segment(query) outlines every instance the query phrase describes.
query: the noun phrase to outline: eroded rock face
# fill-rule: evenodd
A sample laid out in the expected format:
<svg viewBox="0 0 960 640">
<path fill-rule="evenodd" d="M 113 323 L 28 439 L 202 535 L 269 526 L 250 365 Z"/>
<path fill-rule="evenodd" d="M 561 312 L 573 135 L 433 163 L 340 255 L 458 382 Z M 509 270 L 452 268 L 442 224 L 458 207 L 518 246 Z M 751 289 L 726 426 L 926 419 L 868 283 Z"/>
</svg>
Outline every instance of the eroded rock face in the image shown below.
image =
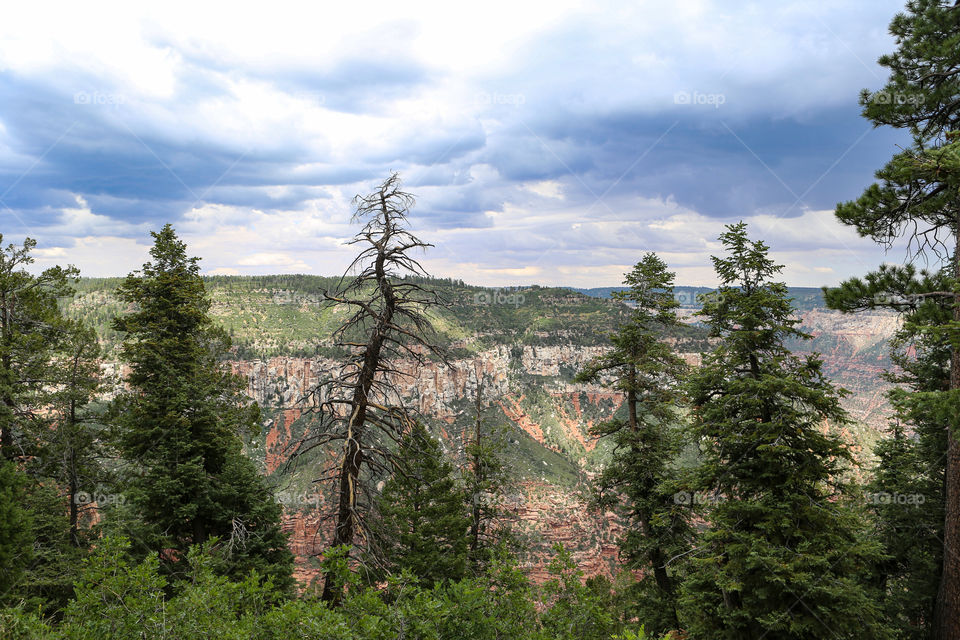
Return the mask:
<svg viewBox="0 0 960 640">
<path fill-rule="evenodd" d="M 476 393 L 478 375 L 484 379 L 486 397 L 516 426 L 548 450 L 567 456 L 582 468 L 585 481 L 592 475 L 584 457 L 597 445 L 588 432 L 597 419 L 610 414 L 624 402 L 621 395 L 603 386 L 574 384 L 571 376 L 605 349 L 564 344 L 552 346 L 501 345 L 454 362 L 451 368 L 432 361 L 419 368 L 413 360 L 398 363 L 395 379 L 406 403 L 437 425 L 446 450 L 451 453 L 459 444 L 448 428 Z M 623 528 L 613 515 L 589 513 L 574 490 L 563 488 L 537 477 L 524 477 L 506 499 L 506 509 L 513 514 L 518 529 L 535 544 L 525 564 L 532 578 L 544 581 L 550 546 L 559 541 L 569 548 L 586 575 L 612 575 L 617 565 L 617 543 Z M 896 316 L 881 314 L 851 316 L 817 309 L 802 315 L 803 329 L 816 338 L 797 347 L 801 350 L 821 349 L 827 375 L 854 393 L 844 402 L 854 418 L 873 430 L 881 427 L 886 419 L 885 385 L 878 375 L 888 366 L 885 344 L 898 326 Z M 266 361 L 234 361 L 233 370 L 249 379 L 248 394 L 263 407 L 275 409 L 273 420 L 266 427 L 264 464 L 267 472 L 275 472 L 298 446 L 293 424 L 317 401 L 310 393 L 342 365 L 328 358 L 277 357 Z M 291 547 L 298 558 L 298 579 L 305 580 L 317 575 L 307 559 L 320 553 L 329 539 L 331 522 L 321 519 L 322 503 L 287 505 L 284 528 L 290 532 Z M 701 364 L 700 353 L 683 353 L 683 357 L 692 367 Z M 579 445 L 577 456 L 562 450 L 557 441 Z M 530 394 L 537 394 L 539 405 L 530 405 Z M 543 423 L 543 415 L 551 415 L 549 424 Z"/>
<path fill-rule="evenodd" d="M 623 400 L 621 395 L 601 386 L 572 384 L 569 377 L 605 349 L 597 347 L 581 348 L 571 345 L 536 347 L 526 345 L 519 349 L 500 346 L 478 353 L 476 357 L 454 361 L 450 367 L 431 361 L 420 367 L 413 360 L 397 363 L 394 378 L 407 404 L 439 426 L 439 432 L 448 453 L 463 443 L 443 426 L 450 425 L 476 393 L 478 376 L 484 380 L 484 396 L 517 426 L 545 448 L 561 454 L 560 448 L 547 439 L 537 417 L 530 414 L 527 397 L 532 382 L 552 404 L 557 419 L 550 428 L 562 430 L 561 436 L 591 452 L 597 443 L 588 433 L 597 416 L 618 408 Z M 519 532 L 532 542 L 533 551 L 525 561 L 533 578 L 546 578 L 547 553 L 556 541 L 570 548 L 587 575 L 611 574 L 616 564 L 618 525 L 609 514 L 588 514 L 576 492 L 530 477 L 521 481 L 504 502 Z M 328 358 L 277 357 L 264 361 L 233 361 L 233 370 L 248 379 L 247 393 L 274 416 L 265 426 L 263 462 L 267 473 L 277 472 L 299 445 L 293 424 L 316 403 L 310 392 L 323 380 L 337 372 L 341 364 Z M 290 533 L 291 547 L 298 558 L 298 578 L 312 578 L 316 572 L 307 559 L 320 553 L 329 539 L 331 522 L 320 518 L 324 500 L 308 505 L 302 504 L 302 496 L 297 496 L 287 505 L 284 528 Z"/>
</svg>

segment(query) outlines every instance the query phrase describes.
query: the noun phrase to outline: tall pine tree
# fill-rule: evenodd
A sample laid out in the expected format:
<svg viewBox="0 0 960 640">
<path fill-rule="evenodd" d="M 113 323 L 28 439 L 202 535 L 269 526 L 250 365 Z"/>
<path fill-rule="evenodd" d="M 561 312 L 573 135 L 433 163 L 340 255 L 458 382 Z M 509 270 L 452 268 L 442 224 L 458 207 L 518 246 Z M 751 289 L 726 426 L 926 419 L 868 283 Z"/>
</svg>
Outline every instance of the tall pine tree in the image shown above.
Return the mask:
<svg viewBox="0 0 960 640">
<path fill-rule="evenodd" d="M 825 290 L 825 299 L 829 307 L 849 313 L 871 309 L 890 309 L 900 313 L 903 321 L 890 343 L 891 358 L 897 368 L 884 376 L 897 385 L 888 395 L 894 411 L 888 435 L 876 445 L 877 471 L 867 490 L 879 540 L 884 546 L 885 556 L 876 569 L 876 582 L 882 588 L 883 610 L 889 624 L 904 638 L 930 638 L 934 632 L 934 615 L 943 562 L 944 498 L 947 438 L 951 416 L 938 410 L 943 404 L 937 401 L 950 387 L 951 347 L 947 330 L 952 318 L 952 299 L 928 293 L 946 290 L 952 278 L 949 273 L 919 271 L 910 264 L 903 266 L 886 265 L 862 278 L 847 279 L 840 287 Z"/>
<path fill-rule="evenodd" d="M 745 224 L 730 225 L 720 238 L 729 255 L 712 259 L 721 284 L 714 298 L 708 300 L 701 313 L 719 343 L 691 376 L 692 428 L 703 454 L 699 489 L 719 498 L 705 516 L 709 526 L 696 543 L 698 549 L 684 588 L 685 610 L 690 613 L 689 630 L 693 638 L 735 640 L 888 637 L 880 624 L 874 594 L 864 585 L 879 546 L 862 538 L 863 522 L 845 502 L 843 471 L 853 458 L 844 442 L 828 430 L 844 424 L 848 419 L 840 404 L 841 393 L 824 376 L 817 356 L 795 357 L 784 344 L 789 339 L 808 339 L 800 330 L 785 285 L 772 279 L 783 269 L 768 257 L 766 245 L 748 239 Z"/>
<path fill-rule="evenodd" d="M 614 455 L 597 480 L 597 505 L 602 508 L 614 508 L 630 524 L 620 546 L 628 567 L 645 572 L 639 583 L 639 615 L 650 631 L 658 634 L 678 627 L 677 602 L 677 576 L 668 562 L 688 549 L 690 530 L 684 505 L 673 498 L 677 488 L 672 481 L 675 474 L 670 465 L 678 455 L 680 447 L 678 406 L 682 399 L 681 382 L 686 372 L 685 363 L 663 339 L 665 332 L 679 325 L 675 310 L 679 305 L 673 293 L 674 275 L 655 253 L 647 253 L 624 278 L 627 290 L 614 295 L 634 306 L 631 316 L 611 337 L 613 348 L 587 365 L 575 378 L 581 382 L 604 381 L 625 393 L 626 418 L 616 417 L 598 424 L 593 430 L 594 435 L 610 439 L 614 445 Z"/>
<path fill-rule="evenodd" d="M 472 431 L 465 445 L 466 465 L 464 472 L 465 488 L 470 510 L 470 523 L 468 537 L 470 567 L 475 574 L 480 574 L 486 569 L 496 548 L 501 545 L 514 545 L 516 541 L 511 530 L 506 511 L 501 504 L 506 481 L 506 471 L 502 458 L 502 450 L 505 439 L 503 427 L 489 424 L 485 414 L 488 409 L 485 398 L 486 382 L 481 366 L 475 366 L 476 387 Z"/>
<path fill-rule="evenodd" d="M 927 412 L 950 416 L 945 452 L 946 457 L 942 567 L 932 636 L 940 640 L 960 640 L 960 438 L 958 419 L 960 415 L 960 219 L 960 87 L 960 2 L 945 0 L 909 0 L 905 12 L 897 15 L 889 26 L 898 48 L 892 53 L 881 57 L 878 62 L 891 71 L 887 84 L 875 93 L 865 90 L 861 93 L 862 114 L 877 126 L 889 126 L 910 132 L 914 144 L 894 155 L 884 167 L 876 172 L 878 182 L 868 187 L 858 199 L 837 205 L 837 219 L 856 228 L 859 233 L 887 246 L 906 234 L 913 248 L 925 258 L 942 262 L 951 280 L 945 290 L 924 292 L 945 298 L 953 308 L 948 324 L 930 329 L 945 335 L 951 350 L 949 389 L 926 397 Z"/>
<path fill-rule="evenodd" d="M 30 253 L 36 245 L 36 240 L 26 238 L 22 246 L 11 244 L 0 252 L 0 455 L 8 460 L 34 455 L 36 443 L 46 427 L 39 411 L 45 397 L 45 390 L 52 382 L 51 363 L 54 351 L 65 335 L 63 318 L 58 305 L 58 298 L 73 294 L 70 281 L 79 274 L 75 268 L 52 267 L 35 276 L 25 269 L 34 262 Z"/>
<path fill-rule="evenodd" d="M 199 258 L 187 256 L 186 247 L 169 224 L 154 235 L 151 259 L 139 272 L 130 273 L 117 291 L 121 300 L 131 306 L 129 312 L 115 320 L 115 328 L 125 334 L 121 355 L 131 369 L 125 380 L 130 390 L 117 399 L 116 410 L 121 451 L 131 466 L 129 496 L 151 529 L 149 548 L 166 551 L 167 567 L 177 573 L 188 547 L 218 536 L 229 561 L 226 572 L 239 577 L 253 569 L 273 577 L 277 585 L 291 585 L 292 557 L 280 527 L 281 508 L 242 449 L 241 434 L 258 429 L 259 410 L 243 396 L 244 383 L 220 361 L 230 345 L 224 330 L 215 326 L 209 314 L 210 304 L 199 270 Z"/>
</svg>

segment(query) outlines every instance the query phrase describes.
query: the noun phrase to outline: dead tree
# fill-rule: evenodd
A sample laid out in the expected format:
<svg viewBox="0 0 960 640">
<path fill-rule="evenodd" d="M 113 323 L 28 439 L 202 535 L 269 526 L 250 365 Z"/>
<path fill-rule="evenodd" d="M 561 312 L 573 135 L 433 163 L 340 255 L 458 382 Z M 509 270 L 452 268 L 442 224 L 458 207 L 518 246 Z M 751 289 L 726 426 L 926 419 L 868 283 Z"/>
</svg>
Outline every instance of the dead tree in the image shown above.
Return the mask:
<svg viewBox="0 0 960 640">
<path fill-rule="evenodd" d="M 415 419 L 404 405 L 396 378 L 404 374 L 395 367 L 400 359 L 412 360 L 418 368 L 431 355 L 445 362 L 441 349 L 432 343 L 433 330 L 428 314 L 432 308 L 445 305 L 445 301 L 422 283 L 427 274 L 411 253 L 431 247 L 407 231 L 407 215 L 415 201 L 412 195 L 401 190 L 399 175 L 393 172 L 371 195 L 356 196 L 354 220 L 365 224 L 351 242 L 362 247 L 333 293 L 325 291 L 323 295 L 328 304 L 349 309 L 352 313 L 334 334 L 334 342 L 352 352 L 348 363 L 314 390 L 319 421 L 306 433 L 296 456 L 318 448 L 339 447 L 339 457 L 332 473 L 315 481 L 333 483 L 337 495 L 332 546 L 346 545 L 367 551 L 372 543 L 366 521 L 374 503 L 375 494 L 372 479 L 393 472 L 394 455 L 388 442 L 398 443 Z M 342 589 L 333 573 L 325 577 L 322 600 L 338 602 Z"/>
</svg>

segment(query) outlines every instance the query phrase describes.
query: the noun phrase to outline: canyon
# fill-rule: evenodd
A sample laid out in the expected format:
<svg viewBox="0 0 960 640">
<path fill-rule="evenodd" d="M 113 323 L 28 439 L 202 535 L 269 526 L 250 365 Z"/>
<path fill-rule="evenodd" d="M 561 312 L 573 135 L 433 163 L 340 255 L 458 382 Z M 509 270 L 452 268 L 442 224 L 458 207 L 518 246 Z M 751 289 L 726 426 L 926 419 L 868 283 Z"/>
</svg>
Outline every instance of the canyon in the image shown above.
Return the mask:
<svg viewBox="0 0 960 640">
<path fill-rule="evenodd" d="M 590 427 L 616 414 L 624 401 L 619 393 L 603 385 L 574 383 L 574 374 L 607 349 L 610 332 L 631 313 L 627 305 L 608 299 L 609 289 L 594 297 L 567 289 L 533 287 L 495 292 L 453 281 L 432 281 L 452 303 L 437 317 L 437 339 L 448 349 L 450 366 L 429 360 L 422 366 L 407 360 L 394 363 L 404 405 L 418 413 L 454 463 L 463 466 L 466 435 L 474 419 L 473 404 L 480 378 L 484 387 L 484 420 L 501 433 L 501 455 L 509 475 L 508 490 L 502 500 L 506 518 L 525 548 L 520 558 L 528 574 L 538 582 L 546 578 L 546 562 L 555 543 L 563 543 L 586 575 L 615 575 L 619 569 L 617 544 L 623 529 L 614 513 L 596 513 L 585 507 L 592 480 L 609 456 L 609 444 L 592 437 Z M 335 349 L 330 337 L 343 315 L 320 303 L 319 291 L 336 283 L 336 279 L 305 276 L 219 277 L 207 279 L 213 317 L 234 339 L 229 366 L 247 381 L 247 395 L 260 406 L 263 418 L 261 432 L 249 438 L 246 450 L 272 482 L 284 510 L 284 526 L 297 559 L 297 579 L 306 584 L 318 575 L 318 558 L 330 539 L 329 486 L 313 482 L 328 471 L 336 451 L 294 458 L 316 417 L 314 392 L 319 382 L 343 365 L 343 352 Z M 797 320 L 812 339 L 790 344 L 797 353 L 819 353 L 826 375 L 851 393 L 842 401 L 852 417 L 848 425 L 834 425 L 850 443 L 866 475 L 872 463 L 872 450 L 889 416 L 882 373 L 891 366 L 886 345 L 900 324 L 896 315 L 880 312 L 846 315 L 824 308 L 817 289 L 797 292 Z M 124 310 L 111 293 L 118 280 L 82 280 L 78 296 L 69 304 L 68 314 L 91 322 L 105 339 L 106 371 L 115 379 L 122 378 L 123 368 L 116 364 L 118 336 L 110 327 L 111 318 Z M 692 366 L 700 366 L 701 354 L 715 344 L 699 323 L 694 288 L 679 288 L 684 331 L 663 338 Z"/>
<path fill-rule="evenodd" d="M 590 513 L 583 500 L 592 478 L 604 462 L 590 429 L 596 422 L 614 414 L 624 401 L 620 394 L 604 386 L 573 383 L 571 374 L 606 350 L 600 345 L 582 347 L 571 343 L 546 346 L 506 344 L 476 352 L 472 357 L 454 360 L 449 367 L 434 361 L 418 368 L 412 361 L 399 362 L 396 380 L 406 403 L 430 424 L 450 457 L 462 463 L 466 428 L 472 416 L 470 409 L 480 375 L 484 381 L 489 416 L 509 428 L 506 446 L 519 448 L 522 437 L 528 448 L 525 456 L 506 456 L 514 461 L 512 489 L 503 501 L 510 519 L 528 546 L 522 557 L 527 573 L 536 580 L 547 579 L 545 563 L 553 543 L 563 543 L 586 575 L 614 576 L 618 569 L 618 540 L 623 527 L 613 513 Z M 798 352 L 819 352 L 827 375 L 851 393 L 843 402 L 853 421 L 840 429 L 865 467 L 872 461 L 870 451 L 889 416 L 881 374 L 889 365 L 885 344 L 899 325 L 896 317 L 889 314 L 847 315 L 818 308 L 801 314 L 801 327 L 814 338 L 795 347 Z M 325 374 L 340 366 L 333 358 L 280 357 L 232 362 L 234 371 L 248 379 L 248 394 L 273 416 L 265 424 L 261 456 L 266 474 L 303 473 L 284 469 L 306 426 L 305 417 L 310 415 L 310 392 Z M 326 502 L 321 495 L 301 491 L 288 499 L 285 521 L 298 562 L 298 579 L 309 580 L 316 576 L 316 563 L 310 560 L 322 552 L 330 533 L 320 516 Z M 700 364 L 699 352 L 680 352 L 692 367 Z M 305 478 L 293 481 L 293 486 L 306 487 Z M 304 495 L 316 495 L 315 500 L 303 500 Z"/>
</svg>

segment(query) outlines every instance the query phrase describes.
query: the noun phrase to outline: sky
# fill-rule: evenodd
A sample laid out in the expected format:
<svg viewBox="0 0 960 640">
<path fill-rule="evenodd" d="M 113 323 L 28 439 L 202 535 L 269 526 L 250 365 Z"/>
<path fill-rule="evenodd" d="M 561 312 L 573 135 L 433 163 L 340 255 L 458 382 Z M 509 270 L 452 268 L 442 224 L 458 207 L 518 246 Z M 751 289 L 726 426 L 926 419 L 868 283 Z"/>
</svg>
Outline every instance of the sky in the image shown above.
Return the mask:
<svg viewBox="0 0 960 640">
<path fill-rule="evenodd" d="M 420 260 L 431 274 L 487 286 L 541 285 L 615 286 L 647 250 L 659 253 L 684 285 L 716 284 L 709 257 L 722 251 L 717 239 L 725 224 L 747 221 L 752 236 L 765 240 L 791 286 L 833 285 L 885 262 L 903 262 L 903 249 L 883 250 L 833 219 L 836 203 L 856 198 L 907 138 L 903 132 L 875 128 L 860 116 L 859 91 L 883 87 L 887 73 L 875 60 L 895 47 L 887 27 L 903 0 L 741 2 L 734 0 L 659 2 L 534 1 L 341 3 L 273 1 L 269 3 L 7 3 L 0 18 L 0 229 L 4 244 L 36 238 L 35 268 L 75 263 L 86 276 L 122 276 L 145 262 L 153 231 L 171 222 L 207 274 L 342 273 L 354 256 L 351 200 L 396 171 L 418 202 L 409 215 L 412 230 L 432 246 Z"/>
</svg>

